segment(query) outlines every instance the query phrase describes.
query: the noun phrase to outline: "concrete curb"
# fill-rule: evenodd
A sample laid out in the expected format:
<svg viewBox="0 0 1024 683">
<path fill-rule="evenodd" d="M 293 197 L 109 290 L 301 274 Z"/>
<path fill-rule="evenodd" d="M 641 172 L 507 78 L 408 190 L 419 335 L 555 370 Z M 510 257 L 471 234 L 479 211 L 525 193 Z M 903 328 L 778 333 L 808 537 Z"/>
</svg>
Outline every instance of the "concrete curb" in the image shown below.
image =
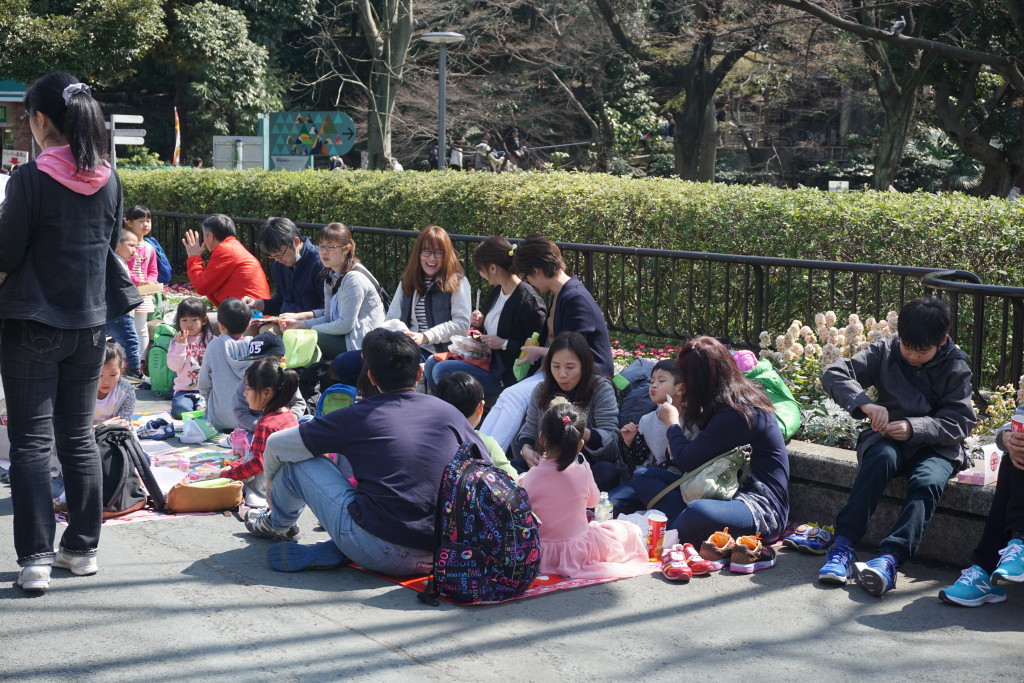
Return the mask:
<svg viewBox="0 0 1024 683">
<path fill-rule="evenodd" d="M 845 503 L 856 474 L 858 465 L 855 452 L 794 440 L 788 446 L 791 471 L 790 496 L 792 521 L 832 524 L 836 515 Z M 996 485 L 978 486 L 952 481 L 947 485 L 935 514 L 926 531 L 916 558 L 956 567 L 970 566 L 970 553 L 980 538 Z M 888 486 L 872 520 L 867 533 L 861 543 L 876 548 L 897 518 L 905 491 L 905 482 L 898 478 Z"/>
</svg>

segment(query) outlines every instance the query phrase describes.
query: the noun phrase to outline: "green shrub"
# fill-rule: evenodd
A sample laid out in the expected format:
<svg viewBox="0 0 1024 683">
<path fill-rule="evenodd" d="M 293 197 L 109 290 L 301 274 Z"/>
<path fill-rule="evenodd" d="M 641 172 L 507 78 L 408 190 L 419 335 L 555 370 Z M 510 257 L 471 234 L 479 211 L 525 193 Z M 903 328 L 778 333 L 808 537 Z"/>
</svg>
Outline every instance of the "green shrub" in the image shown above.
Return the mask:
<svg viewBox="0 0 1024 683">
<path fill-rule="evenodd" d="M 693 183 L 663 178 L 638 179 L 569 172 L 501 174 L 442 172 L 425 173 L 327 172 L 286 173 L 173 169 L 123 172 L 125 206 L 140 202 L 154 210 L 200 213 L 220 212 L 243 217 L 287 216 L 297 221 L 324 222 L 339 220 L 351 225 L 417 230 L 434 222 L 454 233 L 523 236 L 535 232 L 563 241 L 714 252 L 965 269 L 979 274 L 985 282 L 1024 286 L 1024 267 L 1019 266 L 1024 244 L 1024 212 L 1019 204 L 952 194 L 868 192 L 825 193 L 817 190 Z"/>
</svg>

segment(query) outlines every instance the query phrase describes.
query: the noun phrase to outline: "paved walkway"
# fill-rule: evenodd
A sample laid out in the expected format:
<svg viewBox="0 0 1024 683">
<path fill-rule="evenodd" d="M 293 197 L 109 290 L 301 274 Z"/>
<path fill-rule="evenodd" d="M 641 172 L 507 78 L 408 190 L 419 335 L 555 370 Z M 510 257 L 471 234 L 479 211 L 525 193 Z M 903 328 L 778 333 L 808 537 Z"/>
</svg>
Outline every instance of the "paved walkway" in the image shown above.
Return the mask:
<svg viewBox="0 0 1024 683">
<path fill-rule="evenodd" d="M 15 587 L 10 490 L 0 486 L 0 550 L 6 558 L 0 580 L 0 678 L 23 681 L 66 679 L 93 681 L 132 680 L 168 681 L 210 679 L 258 681 L 349 679 L 376 681 L 443 680 L 488 681 L 637 680 L 643 677 L 727 681 L 799 679 L 1021 680 L 1024 663 L 1024 587 L 1010 591 L 1008 602 L 971 610 L 940 603 L 935 593 L 958 576 L 955 570 L 912 565 L 895 591 L 875 600 L 857 587 L 827 588 L 812 582 L 821 560 L 782 551 L 778 567 L 749 576 L 725 573 L 675 586 L 653 575 L 487 607 L 423 606 L 411 591 L 348 568 L 286 575 L 267 570 L 263 556 L 270 542 L 250 537 L 234 516 L 211 515 L 104 527 L 98 575 L 80 578 L 56 569 L 49 594 L 30 597 Z M 327 539 L 308 514 L 299 521 L 305 542 Z"/>
</svg>

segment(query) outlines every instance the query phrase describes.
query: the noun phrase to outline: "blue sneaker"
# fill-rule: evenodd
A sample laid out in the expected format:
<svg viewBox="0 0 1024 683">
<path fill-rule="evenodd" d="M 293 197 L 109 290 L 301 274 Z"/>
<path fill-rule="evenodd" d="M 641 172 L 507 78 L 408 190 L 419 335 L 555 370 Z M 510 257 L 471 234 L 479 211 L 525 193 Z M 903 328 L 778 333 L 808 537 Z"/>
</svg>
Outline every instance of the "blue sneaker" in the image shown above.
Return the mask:
<svg viewBox="0 0 1024 683">
<path fill-rule="evenodd" d="M 818 575 L 818 582 L 845 585 L 853 575 L 853 564 L 856 559 L 856 554 L 851 547 L 843 545 L 841 546 L 833 546 L 827 553 L 825 562 Z"/>
<path fill-rule="evenodd" d="M 896 583 L 896 564 L 890 555 L 882 555 L 865 563 L 857 562 L 854 566 L 857 575 L 857 579 L 861 586 L 870 594 L 877 597 L 894 588 Z"/>
<path fill-rule="evenodd" d="M 1020 539 L 1012 539 L 1006 547 L 999 551 L 1000 560 L 991 577 L 992 583 L 997 585 L 1015 583 L 1024 583 L 1024 542 Z"/>
<path fill-rule="evenodd" d="M 962 571 L 960 578 L 951 586 L 939 592 L 939 599 L 954 604 L 967 607 L 976 607 L 989 602 L 995 603 L 1005 601 L 1005 589 L 1000 586 L 993 586 L 990 582 L 990 576 L 979 566 L 975 565 Z"/>
</svg>

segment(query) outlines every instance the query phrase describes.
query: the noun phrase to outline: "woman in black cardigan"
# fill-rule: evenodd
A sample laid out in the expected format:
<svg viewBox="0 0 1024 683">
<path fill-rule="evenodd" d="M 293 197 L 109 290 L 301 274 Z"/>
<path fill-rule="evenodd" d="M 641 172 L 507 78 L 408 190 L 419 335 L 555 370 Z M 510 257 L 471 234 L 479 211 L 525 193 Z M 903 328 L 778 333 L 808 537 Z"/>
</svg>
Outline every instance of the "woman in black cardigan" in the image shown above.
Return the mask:
<svg viewBox="0 0 1024 683">
<path fill-rule="evenodd" d="M 547 308 L 534 289 L 511 272 L 515 247 L 503 237 L 491 236 L 480 244 L 474 252 L 474 263 L 481 276 L 492 286 L 484 311 L 474 310 L 471 317 L 471 325 L 482 332 L 481 341 L 492 350 L 489 370 L 460 360 L 437 361 L 432 358 L 427 361 L 425 369 L 434 386 L 444 377 L 458 371 L 468 372 L 483 384 L 485 396 L 497 395 L 502 389 L 517 382 L 512 369 L 524 343 L 533 333 L 542 331 Z"/>
</svg>

